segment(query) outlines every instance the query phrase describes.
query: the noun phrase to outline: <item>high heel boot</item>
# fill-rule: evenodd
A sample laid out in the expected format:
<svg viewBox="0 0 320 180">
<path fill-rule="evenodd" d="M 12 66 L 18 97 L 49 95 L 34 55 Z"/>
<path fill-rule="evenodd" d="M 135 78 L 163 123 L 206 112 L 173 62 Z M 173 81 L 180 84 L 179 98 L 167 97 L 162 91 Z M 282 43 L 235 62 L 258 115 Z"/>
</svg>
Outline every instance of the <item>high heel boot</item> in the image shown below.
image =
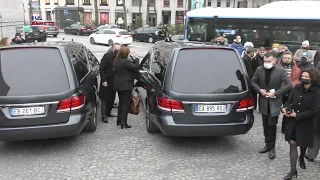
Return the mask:
<svg viewBox="0 0 320 180">
<path fill-rule="evenodd" d="M 305 158 L 300 156 L 299 159 L 299 164 L 302 169 L 306 169 L 306 165 L 304 159 Z"/>
<path fill-rule="evenodd" d="M 291 172 L 282 179 L 286 180 L 290 180 L 295 176 L 297 179 L 298 174 L 296 170 L 295 172 Z"/>
</svg>

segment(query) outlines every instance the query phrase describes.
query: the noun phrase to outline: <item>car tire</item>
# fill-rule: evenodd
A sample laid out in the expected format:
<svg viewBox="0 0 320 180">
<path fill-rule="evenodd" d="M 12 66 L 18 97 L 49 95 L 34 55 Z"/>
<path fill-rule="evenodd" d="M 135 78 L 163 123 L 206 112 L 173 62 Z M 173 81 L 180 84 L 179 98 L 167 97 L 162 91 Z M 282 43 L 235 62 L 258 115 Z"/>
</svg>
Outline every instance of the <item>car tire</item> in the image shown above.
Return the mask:
<svg viewBox="0 0 320 180">
<path fill-rule="evenodd" d="M 77 31 L 77 35 L 80 36 L 81 34 L 81 32 L 79 31 Z"/>
<path fill-rule="evenodd" d="M 146 113 L 145 111 L 146 115 L 146 128 L 147 132 L 152 134 L 155 133 L 159 133 L 160 131 L 160 129 L 158 127 L 150 118 L 149 106 L 147 102 L 147 98 L 146 100 Z"/>
<path fill-rule="evenodd" d="M 93 112 L 90 117 L 89 120 L 89 121 L 85 126 L 83 130 L 85 132 L 95 132 L 97 128 L 97 106 L 95 102 L 91 104 L 93 105 L 92 109 L 93 107 Z"/>
<path fill-rule="evenodd" d="M 95 44 L 95 41 L 93 37 L 90 38 L 90 43 L 93 44 Z"/>
<path fill-rule="evenodd" d="M 53 37 L 57 37 L 57 34 L 56 34 L 54 35 L 53 36 Z"/>
<path fill-rule="evenodd" d="M 111 39 L 108 41 L 108 45 L 111 47 L 113 45 L 113 41 Z"/>
<path fill-rule="evenodd" d="M 154 41 L 153 37 L 149 37 L 148 40 L 149 43 L 154 43 Z"/>
<path fill-rule="evenodd" d="M 65 30 L 64 33 L 66 34 L 70 34 Z"/>
</svg>

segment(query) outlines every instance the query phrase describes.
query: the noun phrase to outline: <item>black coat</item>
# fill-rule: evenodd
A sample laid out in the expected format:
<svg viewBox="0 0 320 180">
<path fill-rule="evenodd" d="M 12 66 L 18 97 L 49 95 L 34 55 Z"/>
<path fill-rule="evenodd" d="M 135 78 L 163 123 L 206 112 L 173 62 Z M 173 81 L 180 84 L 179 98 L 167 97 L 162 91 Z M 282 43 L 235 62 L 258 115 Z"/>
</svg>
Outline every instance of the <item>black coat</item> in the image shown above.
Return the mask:
<svg viewBox="0 0 320 180">
<path fill-rule="evenodd" d="M 139 69 L 139 59 L 137 58 L 133 61 L 126 59 L 119 59 L 115 67 L 114 88 L 116 91 L 131 90 L 134 88 L 135 70 Z"/>
<path fill-rule="evenodd" d="M 114 89 L 113 86 L 114 74 L 113 67 L 113 63 L 115 56 L 114 52 L 113 51 L 111 47 L 108 52 L 104 54 L 104 55 L 101 60 L 100 65 L 100 71 L 101 83 L 100 87 L 99 94 L 100 99 L 104 101 L 108 101 L 112 100 L 113 102 L 113 94 Z M 107 82 L 108 83 L 108 87 L 101 86 L 103 82 Z"/>
<path fill-rule="evenodd" d="M 251 59 L 246 53 L 243 58 L 242 58 L 244 63 L 246 67 L 247 72 L 250 79 L 252 78 L 254 73 L 252 69 L 251 60 Z"/>
<path fill-rule="evenodd" d="M 297 145 L 303 147 L 311 147 L 313 144 L 314 135 L 315 131 L 315 117 L 317 113 L 320 109 L 320 89 L 316 86 L 312 86 L 308 89 L 305 89 L 302 84 L 297 84 L 294 88 L 287 102 L 283 107 L 287 107 L 292 103 L 292 109 L 297 113 L 296 118 L 289 117 L 288 124 L 285 136 L 286 141 L 290 140 L 291 135 L 295 129 L 296 134 L 295 136 Z"/>
<path fill-rule="evenodd" d="M 251 61 L 251 66 L 254 74 L 256 70 L 259 66 L 263 66 L 264 60 L 264 58 L 259 55 L 256 55 Z"/>
</svg>

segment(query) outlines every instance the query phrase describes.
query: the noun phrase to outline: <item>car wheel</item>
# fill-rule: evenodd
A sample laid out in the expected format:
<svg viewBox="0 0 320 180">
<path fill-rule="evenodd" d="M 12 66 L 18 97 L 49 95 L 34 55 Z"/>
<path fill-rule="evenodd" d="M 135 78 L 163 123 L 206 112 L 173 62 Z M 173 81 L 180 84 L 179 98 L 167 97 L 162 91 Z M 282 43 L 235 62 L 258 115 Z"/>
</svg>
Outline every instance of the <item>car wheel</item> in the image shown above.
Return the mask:
<svg viewBox="0 0 320 180">
<path fill-rule="evenodd" d="M 153 43 L 154 41 L 155 40 L 151 37 L 149 37 L 148 40 L 149 43 Z"/>
<path fill-rule="evenodd" d="M 57 34 L 56 34 L 54 35 L 53 36 L 53 37 L 57 37 Z"/>
<path fill-rule="evenodd" d="M 108 41 L 108 45 L 111 46 L 113 45 L 113 41 L 111 39 Z"/>
<path fill-rule="evenodd" d="M 77 35 L 80 36 L 81 34 L 81 32 L 79 31 L 77 31 Z"/>
<path fill-rule="evenodd" d="M 90 38 L 90 43 L 93 44 L 95 44 L 95 41 L 93 37 Z"/>
<path fill-rule="evenodd" d="M 97 128 L 97 107 L 96 103 L 92 103 L 93 107 L 92 106 L 93 110 L 93 111 L 91 115 L 90 116 L 89 121 L 85 126 L 83 130 L 85 132 L 95 132 Z"/>
<path fill-rule="evenodd" d="M 145 111 L 146 115 L 146 129 L 148 133 L 159 133 L 160 131 L 160 130 L 156 124 L 152 121 L 150 117 L 149 106 L 147 102 L 147 98 L 146 101 L 146 113 Z"/>
<path fill-rule="evenodd" d="M 66 34 L 70 34 L 65 30 L 64 33 Z"/>
</svg>

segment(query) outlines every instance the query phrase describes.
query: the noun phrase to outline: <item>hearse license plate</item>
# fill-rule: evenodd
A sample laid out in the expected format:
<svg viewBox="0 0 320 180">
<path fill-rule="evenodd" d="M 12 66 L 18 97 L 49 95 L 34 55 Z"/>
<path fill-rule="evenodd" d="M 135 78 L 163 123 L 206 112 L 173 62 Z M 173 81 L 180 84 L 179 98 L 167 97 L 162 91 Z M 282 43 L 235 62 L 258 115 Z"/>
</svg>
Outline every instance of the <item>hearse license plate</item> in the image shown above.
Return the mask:
<svg viewBox="0 0 320 180">
<path fill-rule="evenodd" d="M 11 116 L 25 116 L 36 115 L 40 115 L 45 114 L 45 108 L 43 107 L 30 107 L 26 108 L 11 108 L 10 111 Z"/>
<path fill-rule="evenodd" d="M 226 111 L 226 105 L 195 105 L 195 112 L 198 113 L 225 113 Z"/>
</svg>

